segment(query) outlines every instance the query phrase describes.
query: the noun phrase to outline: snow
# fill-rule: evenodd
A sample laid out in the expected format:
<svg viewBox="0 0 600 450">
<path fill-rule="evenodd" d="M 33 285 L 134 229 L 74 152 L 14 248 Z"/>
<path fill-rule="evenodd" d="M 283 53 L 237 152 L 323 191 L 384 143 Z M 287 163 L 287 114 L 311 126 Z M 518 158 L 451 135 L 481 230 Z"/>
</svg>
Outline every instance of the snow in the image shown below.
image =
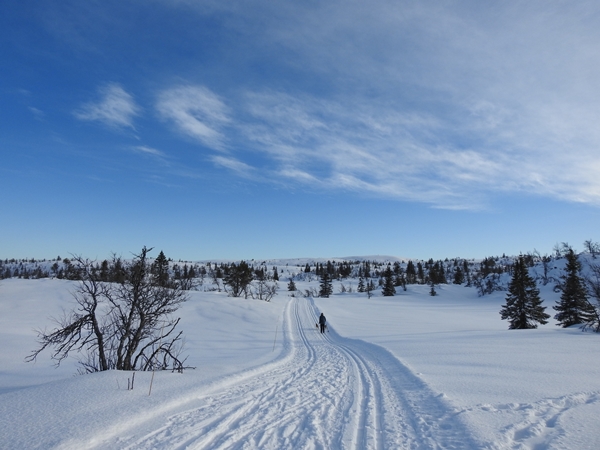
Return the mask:
<svg viewBox="0 0 600 450">
<path fill-rule="evenodd" d="M 271 302 L 227 297 L 226 293 L 193 291 L 181 311 L 189 365 L 197 367 L 182 374 L 155 373 L 150 394 L 151 373 L 136 372 L 134 390 L 126 389 L 133 373 L 114 371 L 78 376 L 75 361 L 69 360 L 54 369 L 47 353 L 42 353 L 36 363 L 24 363 L 24 358 L 35 346 L 35 328 L 53 327 L 50 319 L 71 308 L 74 282 L 48 279 L 34 280 L 8 279 L 0 282 L 0 449 L 171 449 L 175 448 L 298 449 L 426 448 L 507 449 L 600 449 L 600 362 L 597 357 L 600 335 L 575 328 L 563 329 L 551 322 L 534 330 L 510 330 L 499 314 L 505 292 L 478 297 L 475 289 L 452 285 L 436 286 L 438 296 L 430 297 L 428 286 L 411 285 L 393 297 L 340 292 L 336 283 L 331 298 L 290 297 L 282 280 L 279 293 Z M 559 295 L 546 286 L 540 290 L 549 314 Z M 330 331 L 322 336 L 314 326 L 320 311 L 327 316 Z M 296 283 L 299 289 L 318 286 L 318 280 Z"/>
</svg>

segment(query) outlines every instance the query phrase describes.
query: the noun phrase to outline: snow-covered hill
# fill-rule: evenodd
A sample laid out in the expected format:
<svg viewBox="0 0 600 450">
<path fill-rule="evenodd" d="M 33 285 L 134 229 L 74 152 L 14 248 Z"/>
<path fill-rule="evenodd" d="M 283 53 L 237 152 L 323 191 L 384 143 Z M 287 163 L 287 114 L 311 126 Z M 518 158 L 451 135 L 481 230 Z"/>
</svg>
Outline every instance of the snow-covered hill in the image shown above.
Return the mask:
<svg viewBox="0 0 600 450">
<path fill-rule="evenodd" d="M 190 365 L 197 367 L 182 374 L 156 373 L 150 394 L 151 373 L 136 373 L 133 391 L 126 389 L 132 373 L 113 371 L 75 377 L 75 361 L 67 361 L 54 370 L 46 353 L 33 365 L 22 360 L 35 346 L 34 328 L 52 327 L 50 318 L 73 306 L 69 292 L 76 282 L 54 279 L 6 279 L 0 285 L 0 449 L 93 448 L 184 448 L 313 449 L 412 448 L 487 448 L 494 449 L 539 448 L 572 449 L 599 448 L 598 419 L 600 415 L 600 362 L 597 357 L 599 334 L 557 327 L 553 321 L 535 330 L 509 330 L 498 314 L 506 293 L 498 291 L 480 298 L 475 289 L 452 285 L 437 286 L 438 296 L 430 297 L 428 286 L 412 285 L 394 297 L 368 296 L 360 293 L 342 293 L 337 281 L 331 298 L 290 297 L 282 277 L 279 293 L 271 302 L 228 297 L 223 291 L 194 291 L 180 311 Z M 550 315 L 558 295 L 551 284 L 540 288 Z M 326 313 L 331 331 L 322 337 L 314 325 L 318 312 Z M 319 286 L 316 280 L 297 282 L 299 290 Z"/>
</svg>

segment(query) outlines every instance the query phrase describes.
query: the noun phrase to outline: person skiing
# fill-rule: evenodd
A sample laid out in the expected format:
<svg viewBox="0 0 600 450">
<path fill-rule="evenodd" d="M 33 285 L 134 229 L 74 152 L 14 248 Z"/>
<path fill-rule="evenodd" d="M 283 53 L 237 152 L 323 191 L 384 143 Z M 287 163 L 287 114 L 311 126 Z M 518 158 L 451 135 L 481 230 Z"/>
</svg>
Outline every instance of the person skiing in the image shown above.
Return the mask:
<svg viewBox="0 0 600 450">
<path fill-rule="evenodd" d="M 322 312 L 319 318 L 320 332 L 323 333 L 325 332 L 326 322 L 326 318 Z"/>
</svg>

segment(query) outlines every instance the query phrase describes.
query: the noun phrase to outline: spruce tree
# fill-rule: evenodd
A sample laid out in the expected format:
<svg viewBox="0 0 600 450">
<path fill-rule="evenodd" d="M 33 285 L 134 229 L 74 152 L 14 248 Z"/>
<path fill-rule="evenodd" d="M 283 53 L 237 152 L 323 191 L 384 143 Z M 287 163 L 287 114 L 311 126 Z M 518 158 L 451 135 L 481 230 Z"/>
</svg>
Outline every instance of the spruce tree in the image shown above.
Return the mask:
<svg viewBox="0 0 600 450">
<path fill-rule="evenodd" d="M 437 296 L 437 293 L 435 289 L 435 285 L 432 281 L 431 283 L 430 296 Z"/>
<path fill-rule="evenodd" d="M 416 270 L 414 264 L 410 259 L 407 264 L 406 271 L 406 280 L 408 284 L 412 284 L 416 283 Z"/>
<path fill-rule="evenodd" d="M 169 281 L 169 262 L 162 250 L 161 250 L 158 256 L 154 261 L 151 267 L 151 271 L 154 276 L 154 279 L 157 284 L 162 287 L 166 287 Z"/>
<path fill-rule="evenodd" d="M 296 291 L 297 289 L 295 283 L 291 277 L 288 284 L 288 291 Z"/>
<path fill-rule="evenodd" d="M 463 272 L 460 267 L 461 266 L 457 266 L 454 275 L 454 279 L 453 283 L 459 285 L 463 284 L 465 280 L 465 277 Z"/>
<path fill-rule="evenodd" d="M 443 262 L 441 261 L 440 261 L 436 263 L 436 265 L 437 271 L 436 269 L 437 277 L 437 284 L 446 284 L 447 282 L 446 275 Z"/>
<path fill-rule="evenodd" d="M 417 275 L 419 284 L 424 284 L 425 282 L 425 278 L 423 266 L 420 261 L 417 264 Z"/>
<path fill-rule="evenodd" d="M 565 328 L 574 325 L 586 323 L 593 319 L 594 312 L 593 308 L 589 302 L 587 293 L 583 279 L 579 275 L 582 266 L 573 250 L 569 249 L 565 255 L 567 260 L 565 282 L 562 289 L 560 300 L 553 308 L 558 312 L 554 317 L 558 322 L 558 324 Z"/>
<path fill-rule="evenodd" d="M 329 274 L 326 270 L 323 270 L 321 276 L 320 286 L 319 297 L 329 298 L 329 296 L 333 293 L 332 280 Z"/>
<path fill-rule="evenodd" d="M 100 277 L 101 281 L 105 282 L 109 281 L 109 265 L 107 260 L 103 260 L 100 270 Z M 52 267 L 54 272 L 56 273 L 58 266 L 56 262 L 55 265 Z"/>
<path fill-rule="evenodd" d="M 466 281 L 466 287 L 471 287 L 471 277 L 469 267 L 467 260 L 464 260 L 463 263 L 463 271 L 465 275 Z"/>
<path fill-rule="evenodd" d="M 360 279 L 359 280 L 357 290 L 360 294 L 361 293 L 365 292 L 365 286 L 364 279 L 362 276 L 358 278 Z"/>
<path fill-rule="evenodd" d="M 371 270 L 370 263 L 367 261 L 366 260 L 363 264 L 364 269 L 363 272 L 363 276 L 366 278 L 370 278 L 371 276 Z"/>
<path fill-rule="evenodd" d="M 502 320 L 509 320 L 509 329 L 528 329 L 537 328 L 537 323 L 546 324 L 550 316 L 546 314 L 535 282 L 528 273 L 528 269 L 523 257 L 521 256 L 515 263 L 513 270 L 513 276 L 508 289 L 508 293 L 506 297 L 506 304 L 502 306 L 500 313 Z"/>
<path fill-rule="evenodd" d="M 394 276 L 391 268 L 389 264 L 384 274 L 384 283 L 382 291 L 382 296 L 394 296 L 396 292 L 394 285 Z"/>
</svg>

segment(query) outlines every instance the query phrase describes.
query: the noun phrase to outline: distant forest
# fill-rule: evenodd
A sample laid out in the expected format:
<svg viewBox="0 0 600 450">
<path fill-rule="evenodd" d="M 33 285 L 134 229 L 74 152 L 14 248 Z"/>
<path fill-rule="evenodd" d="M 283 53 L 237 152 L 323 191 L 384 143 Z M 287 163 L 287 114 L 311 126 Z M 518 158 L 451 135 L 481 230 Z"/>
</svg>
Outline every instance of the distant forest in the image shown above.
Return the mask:
<svg viewBox="0 0 600 450">
<path fill-rule="evenodd" d="M 560 290 L 563 282 L 565 258 L 573 248 L 567 243 L 556 244 L 551 253 L 543 254 L 535 250 L 523 255 L 486 257 L 480 260 L 456 258 L 440 260 L 397 260 L 393 261 L 361 260 L 343 260 L 311 261 L 301 264 L 291 264 L 285 260 L 224 262 L 205 262 L 173 261 L 161 251 L 153 261 L 152 270 L 163 270 L 170 281 L 187 290 L 225 290 L 234 296 L 249 296 L 249 286 L 263 283 L 259 290 L 272 289 L 273 282 L 282 281 L 288 282 L 288 290 L 296 290 L 295 283 L 326 280 L 326 295 L 333 293 L 328 291 L 328 282 L 338 281 L 340 292 L 371 292 L 381 288 L 383 295 L 393 295 L 399 290 L 406 290 L 407 286 L 415 284 L 430 285 L 433 292 L 436 285 L 453 284 L 476 288 L 480 296 L 507 290 L 517 261 L 522 260 L 537 283 L 543 285 L 554 283 L 556 291 Z M 55 278 L 69 280 L 82 280 L 81 257 L 59 258 L 51 260 L 21 259 L 0 259 L 0 279 L 18 278 L 25 279 Z M 110 259 L 89 262 L 94 276 L 104 282 L 121 282 L 125 278 L 123 258 L 114 255 Z M 584 241 L 584 250 L 581 254 L 585 266 L 590 269 L 600 252 L 600 244 L 591 240 Z M 305 294 L 317 296 L 324 292 L 314 292 L 314 288 Z"/>
<path fill-rule="evenodd" d="M 340 293 L 363 293 L 369 299 L 378 292 L 383 296 L 401 295 L 411 285 L 428 285 L 430 296 L 436 296 L 441 285 L 453 284 L 477 289 L 479 297 L 499 291 L 506 291 L 505 302 L 500 311 L 501 318 L 508 321 L 509 329 L 537 328 L 538 324 L 546 324 L 551 316 L 547 312 L 540 294 L 540 287 L 549 285 L 561 297 L 554 307 L 557 324 L 567 328 L 574 325 L 600 332 L 600 264 L 596 262 L 600 249 L 600 244 L 590 240 L 584 242 L 585 252 L 578 253 L 567 243 L 556 244 L 551 254 L 542 254 L 536 251 L 516 256 L 488 257 L 478 260 L 457 258 L 440 260 L 334 260 L 288 260 L 217 262 L 174 262 L 161 251 L 155 259 L 148 256 L 152 249 L 145 248 L 131 260 L 125 260 L 115 255 L 109 260 L 91 261 L 80 256 L 50 260 L 0 260 L 0 278 L 36 279 L 51 278 L 78 281 L 88 290 L 83 297 L 90 295 L 95 299 L 97 292 L 109 292 L 106 297 L 112 299 L 112 290 L 118 289 L 122 292 L 133 292 L 145 283 L 150 297 L 153 302 L 175 295 L 176 303 L 188 298 L 186 292 L 194 290 L 226 292 L 230 296 L 270 301 L 280 288 L 280 281 L 287 282 L 288 295 L 327 298 L 334 294 L 334 281 Z M 183 367 L 183 361 L 172 355 L 175 367 Z M 40 349 L 49 345 L 55 336 L 42 336 L 48 340 Z M 90 365 L 95 371 L 99 366 L 95 363 Z"/>
</svg>

